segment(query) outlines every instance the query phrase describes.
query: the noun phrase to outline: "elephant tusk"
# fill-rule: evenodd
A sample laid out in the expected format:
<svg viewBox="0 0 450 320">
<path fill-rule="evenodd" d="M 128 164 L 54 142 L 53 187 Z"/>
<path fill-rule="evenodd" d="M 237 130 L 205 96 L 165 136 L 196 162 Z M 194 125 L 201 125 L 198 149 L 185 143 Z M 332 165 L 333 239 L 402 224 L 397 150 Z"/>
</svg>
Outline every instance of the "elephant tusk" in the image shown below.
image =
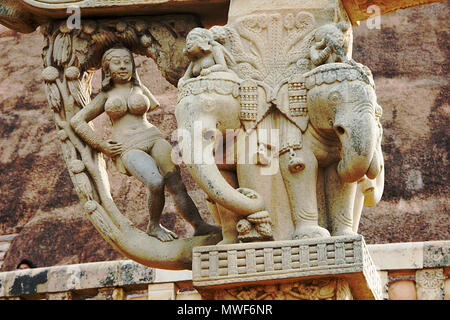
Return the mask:
<svg viewBox="0 0 450 320">
<path fill-rule="evenodd" d="M 379 157 L 377 152 L 375 151 L 371 162 L 367 172 L 366 175 L 369 179 L 374 179 L 377 177 L 381 170 L 381 165 Z"/>
</svg>

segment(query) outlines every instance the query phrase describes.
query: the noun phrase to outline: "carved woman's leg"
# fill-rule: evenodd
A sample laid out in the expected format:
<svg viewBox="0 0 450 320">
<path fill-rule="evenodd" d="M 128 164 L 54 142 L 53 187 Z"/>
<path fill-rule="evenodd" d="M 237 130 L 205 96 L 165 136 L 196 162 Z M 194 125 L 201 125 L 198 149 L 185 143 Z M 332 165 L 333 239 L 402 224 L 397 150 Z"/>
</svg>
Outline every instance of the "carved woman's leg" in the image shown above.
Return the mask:
<svg viewBox="0 0 450 320">
<path fill-rule="evenodd" d="M 183 218 L 193 226 L 195 233 L 194 235 L 203 235 L 220 232 L 221 231 L 220 227 L 214 226 L 207 223 L 202 219 L 196 206 L 192 199 L 189 195 L 181 177 L 179 167 L 175 165 L 171 159 L 171 153 L 172 147 L 166 140 L 162 139 L 156 141 L 151 151 L 151 155 L 156 161 L 161 173 L 164 177 L 164 183 L 173 197 L 176 207 Z"/>
<path fill-rule="evenodd" d="M 170 241 L 177 238 L 176 234 L 166 229 L 160 225 L 160 218 L 165 204 L 164 185 L 164 179 L 159 172 L 158 167 L 154 159 L 149 155 L 143 151 L 139 150 L 129 150 L 122 156 L 122 160 L 128 172 L 141 181 L 147 188 L 147 200 L 150 217 L 147 229 L 147 234 L 155 237 L 162 241 Z"/>
</svg>

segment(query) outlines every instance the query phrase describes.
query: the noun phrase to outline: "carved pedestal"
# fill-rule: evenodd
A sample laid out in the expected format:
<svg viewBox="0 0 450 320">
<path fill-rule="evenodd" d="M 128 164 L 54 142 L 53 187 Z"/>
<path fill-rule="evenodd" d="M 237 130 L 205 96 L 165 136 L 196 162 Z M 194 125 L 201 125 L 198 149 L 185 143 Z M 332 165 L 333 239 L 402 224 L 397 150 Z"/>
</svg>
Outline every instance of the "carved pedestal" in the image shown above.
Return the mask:
<svg viewBox="0 0 450 320">
<path fill-rule="evenodd" d="M 308 300 L 330 299 L 335 300 L 346 300 L 350 299 L 367 300 L 377 300 L 382 299 L 382 290 L 381 281 L 367 249 L 362 235 L 315 239 L 265 242 L 197 247 L 193 251 L 193 283 L 204 299 L 227 300 L 291 300 L 295 299 Z"/>
</svg>

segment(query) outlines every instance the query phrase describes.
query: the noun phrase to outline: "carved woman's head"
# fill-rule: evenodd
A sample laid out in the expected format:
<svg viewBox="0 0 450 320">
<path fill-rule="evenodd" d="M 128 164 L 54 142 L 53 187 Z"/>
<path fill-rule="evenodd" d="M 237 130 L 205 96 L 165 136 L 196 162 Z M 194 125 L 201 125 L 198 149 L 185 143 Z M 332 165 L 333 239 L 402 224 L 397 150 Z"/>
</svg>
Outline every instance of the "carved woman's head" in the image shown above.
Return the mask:
<svg viewBox="0 0 450 320">
<path fill-rule="evenodd" d="M 102 87 L 103 91 L 108 91 L 116 84 L 131 82 L 135 85 L 139 86 L 141 85 L 139 77 L 137 73 L 133 56 L 131 52 L 127 48 L 123 47 L 114 47 L 104 52 L 102 59 Z"/>
<path fill-rule="evenodd" d="M 212 34 L 209 30 L 201 28 L 195 28 L 190 31 L 186 39 L 186 47 L 185 52 L 189 58 L 211 52 L 212 44 L 214 40 Z"/>
</svg>

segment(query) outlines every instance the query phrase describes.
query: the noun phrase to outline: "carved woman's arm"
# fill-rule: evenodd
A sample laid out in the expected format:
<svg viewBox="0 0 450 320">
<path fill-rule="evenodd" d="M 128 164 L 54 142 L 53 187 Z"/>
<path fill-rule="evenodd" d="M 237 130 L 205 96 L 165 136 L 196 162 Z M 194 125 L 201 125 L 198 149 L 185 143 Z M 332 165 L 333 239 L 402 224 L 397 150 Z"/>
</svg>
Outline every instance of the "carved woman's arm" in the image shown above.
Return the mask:
<svg viewBox="0 0 450 320">
<path fill-rule="evenodd" d="M 212 48 L 212 56 L 214 60 L 215 64 L 212 66 L 206 69 L 208 71 L 206 71 L 207 74 L 212 72 L 221 71 L 225 71 L 225 72 L 229 70 L 229 67 L 225 58 L 225 56 L 224 52 L 225 48 L 221 45 L 217 43 L 213 43 Z"/>
<path fill-rule="evenodd" d="M 84 141 L 94 149 L 103 153 L 110 157 L 114 158 L 121 154 L 122 150 L 122 145 L 113 141 L 102 141 L 88 123 L 100 115 L 104 112 L 104 106 L 107 98 L 106 94 L 101 92 L 84 108 L 79 111 L 71 120 L 70 123 L 74 130 L 78 135 Z"/>
<path fill-rule="evenodd" d="M 218 43 L 212 45 L 211 53 L 207 54 L 209 55 L 209 59 L 212 59 L 212 63 L 211 67 L 203 68 L 200 74 L 202 76 L 206 76 L 213 72 L 226 72 L 229 70 L 228 65 L 225 58 L 224 51 L 223 47 L 219 44 Z"/>
<path fill-rule="evenodd" d="M 228 68 L 224 53 L 225 48 L 223 48 L 223 46 L 217 43 L 214 43 L 212 46 L 212 51 L 214 59 L 217 65 L 221 65 L 226 68 Z"/>
</svg>

